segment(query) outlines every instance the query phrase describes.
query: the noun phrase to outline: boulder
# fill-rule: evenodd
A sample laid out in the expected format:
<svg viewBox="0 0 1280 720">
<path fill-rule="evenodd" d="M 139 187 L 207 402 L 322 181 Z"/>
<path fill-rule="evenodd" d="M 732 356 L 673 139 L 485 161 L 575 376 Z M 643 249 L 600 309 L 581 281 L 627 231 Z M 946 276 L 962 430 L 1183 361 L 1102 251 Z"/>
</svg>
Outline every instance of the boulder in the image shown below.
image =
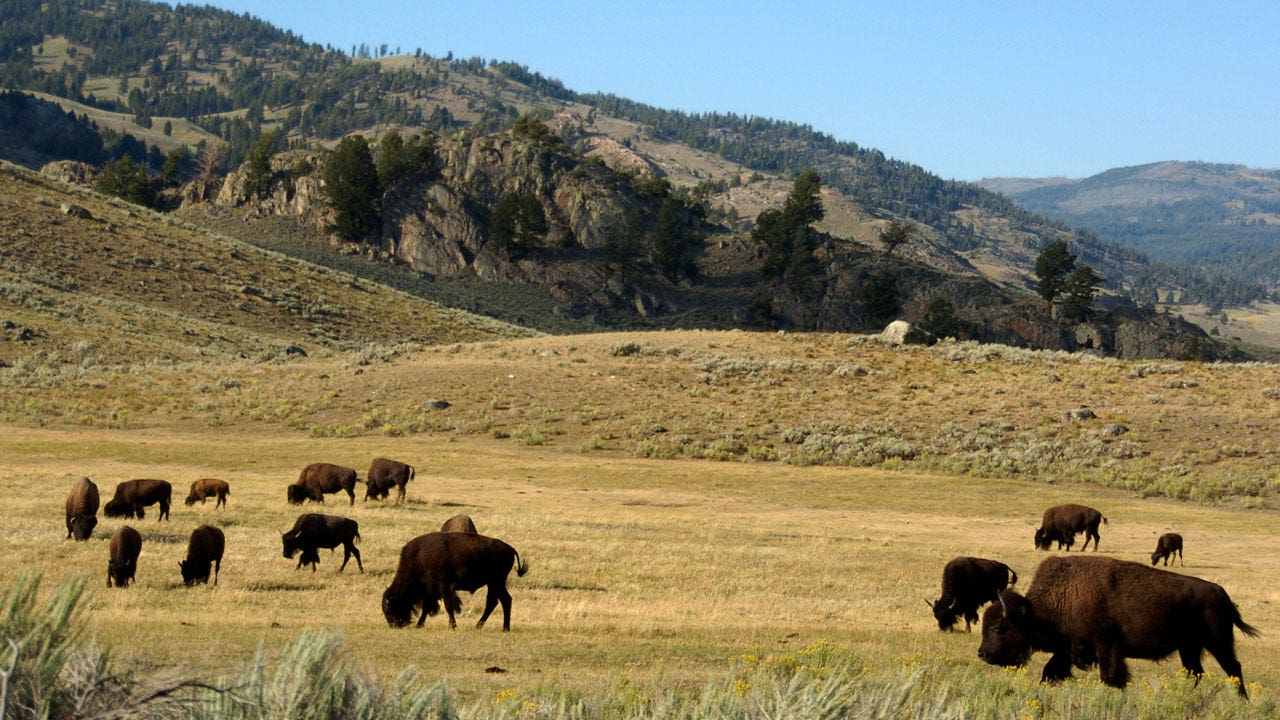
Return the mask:
<svg viewBox="0 0 1280 720">
<path fill-rule="evenodd" d="M 930 333 L 905 321 L 897 320 L 890 323 L 878 336 L 880 340 L 889 344 L 902 345 L 930 345 L 936 342 L 936 337 Z"/>
</svg>

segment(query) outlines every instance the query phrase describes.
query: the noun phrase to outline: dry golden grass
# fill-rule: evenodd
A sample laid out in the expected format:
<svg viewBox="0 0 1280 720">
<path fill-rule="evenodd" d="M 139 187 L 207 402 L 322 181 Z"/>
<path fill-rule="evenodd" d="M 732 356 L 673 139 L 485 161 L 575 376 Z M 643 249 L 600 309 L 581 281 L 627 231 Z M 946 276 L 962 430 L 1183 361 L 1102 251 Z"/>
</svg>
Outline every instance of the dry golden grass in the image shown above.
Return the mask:
<svg viewBox="0 0 1280 720">
<path fill-rule="evenodd" d="M 1105 512 L 1102 553 L 1145 562 L 1159 533 L 1175 529 L 1187 538 L 1187 572 L 1221 583 L 1264 637 L 1238 641 L 1246 676 L 1264 696 L 1280 684 L 1277 516 L 1269 488 L 1247 502 L 1185 503 L 1072 481 L 1187 463 L 1190 480 L 1211 486 L 1221 475 L 1270 474 L 1278 368 L 1126 363 L 964 346 L 895 350 L 844 336 L 682 332 L 545 338 L 456 345 L 388 355 L 336 355 L 285 364 L 229 363 L 34 374 L 4 370 L 0 470 L 5 476 L 0 584 L 27 567 L 43 567 L 50 581 L 82 571 L 93 578 L 92 625 L 99 639 L 148 665 L 184 665 L 202 673 L 226 671 L 249 660 L 260 643 L 277 650 L 307 627 L 336 628 L 367 668 L 387 678 L 414 664 L 472 699 L 552 684 L 594 694 L 632 685 L 690 687 L 730 676 L 744 660 L 824 640 L 849 647 L 872 668 L 940 661 L 979 668 L 976 635 L 939 633 L 924 602 L 937 596 L 941 567 L 954 555 L 992 556 L 1015 567 L 1025 588 L 1043 555 L 1030 546 L 1043 507 L 1065 501 L 1085 502 Z M 466 596 L 459 630 L 450 632 L 438 616 L 421 629 L 390 630 L 378 607 L 402 544 L 460 511 L 473 516 L 481 532 L 506 539 L 533 565 L 530 575 L 512 579 L 513 632 L 473 629 L 484 595 Z M 64 542 L 62 500 L 78 476 L 89 475 L 108 497 L 116 482 L 135 477 L 168 478 L 178 499 L 171 522 L 130 521 L 145 537 L 137 586 L 122 591 L 105 588 L 106 538 L 122 521 L 104 520 L 90 543 Z M 892 435 L 911 445 L 948 447 L 984 432 L 1012 458 L 1023 435 L 1066 448 L 1007 478 L 947 470 L 966 451 L 886 459 L 873 467 L 799 465 L 803 446 L 784 439 L 790 429 L 842 425 L 874 444 Z M 321 508 L 288 506 L 283 491 L 305 463 L 324 459 L 364 470 L 377 454 L 402 459 L 418 469 L 405 507 L 331 499 Z M 358 519 L 366 573 L 336 572 L 341 556 L 324 554 L 314 575 L 281 556 L 279 536 L 300 512 L 317 509 Z M 218 588 L 181 588 L 176 566 L 191 530 L 206 521 L 225 528 L 229 551 Z M 190 481 L 208 475 L 233 484 L 228 509 L 181 505 Z M 1094 442 L 1135 446 L 1112 467 L 1089 468 L 1068 454 Z M 1176 673 L 1177 663 L 1133 662 L 1136 681 L 1145 684 Z M 1100 423 L 1124 422 L 1132 432 L 1108 442 L 1098 438 Z M 1099 421 L 1066 421 L 1061 413 L 1083 404 L 1096 410 Z M 121 429 L 58 410 L 69 406 L 98 419 L 115 407 Z M 447 409 L 423 409 L 430 399 L 448 400 Z"/>
</svg>

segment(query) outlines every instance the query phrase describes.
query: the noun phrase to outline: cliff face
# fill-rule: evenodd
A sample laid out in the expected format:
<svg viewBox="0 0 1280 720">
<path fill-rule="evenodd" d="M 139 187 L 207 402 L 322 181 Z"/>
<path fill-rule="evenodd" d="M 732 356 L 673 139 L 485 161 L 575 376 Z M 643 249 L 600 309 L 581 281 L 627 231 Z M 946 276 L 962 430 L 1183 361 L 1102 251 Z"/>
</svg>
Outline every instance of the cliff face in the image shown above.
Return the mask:
<svg viewBox="0 0 1280 720">
<path fill-rule="evenodd" d="M 747 238 L 722 230 L 709 242 L 689 245 L 686 252 L 700 272 L 673 278 L 659 272 L 653 260 L 658 215 L 669 189 L 620 145 L 604 155 L 574 154 L 556 137 L 529 138 L 509 133 L 486 135 L 465 132 L 439 141 L 434 164 L 388 190 L 382 198 L 380 231 L 365 244 L 339 244 L 344 252 L 406 265 L 432 278 L 474 277 L 487 282 L 535 285 L 545 289 L 558 315 L 593 319 L 602 326 L 754 327 L 845 332 L 878 331 L 886 321 L 869 309 L 874 294 L 884 295 L 884 278 L 891 277 L 897 318 L 924 323 L 941 299 L 952 316 L 947 327 L 963 338 L 1051 350 L 1087 350 L 1127 358 L 1218 359 L 1226 353 L 1195 326 L 1122 302 L 1093 314 L 1088 323 L 1064 322 L 1029 291 L 993 283 L 967 268 L 935 263 L 915 252 L 889 258 L 856 243 L 822 236 L 812 275 L 792 284 L 761 280 L 759 250 Z M 231 172 L 216 195 L 215 204 L 239 207 L 246 217 L 289 216 L 311 227 L 323 238 L 332 218 L 321 180 L 324 155 L 286 152 L 272 158 L 276 181 L 268 198 L 251 200 L 245 196 L 243 172 Z M 522 238 L 517 248 L 494 241 L 494 212 L 501 200 L 517 195 L 535 199 L 545 221 L 535 236 Z M 689 239 L 713 231 L 681 204 L 678 221 Z"/>
</svg>

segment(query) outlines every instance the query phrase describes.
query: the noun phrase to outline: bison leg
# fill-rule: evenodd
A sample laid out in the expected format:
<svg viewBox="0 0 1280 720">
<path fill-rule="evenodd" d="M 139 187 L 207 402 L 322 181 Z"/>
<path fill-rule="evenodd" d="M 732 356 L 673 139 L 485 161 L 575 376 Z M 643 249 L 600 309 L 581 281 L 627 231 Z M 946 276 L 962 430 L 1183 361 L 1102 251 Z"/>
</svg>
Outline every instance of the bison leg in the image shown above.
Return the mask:
<svg viewBox="0 0 1280 720">
<path fill-rule="evenodd" d="M 353 543 L 348 541 L 349 542 L 344 543 L 344 559 L 339 571 L 341 572 L 345 567 L 352 556 L 356 558 L 360 572 L 363 573 L 363 568 L 359 550 L 355 547 Z"/>
<path fill-rule="evenodd" d="M 499 599 L 497 586 L 490 585 L 487 590 L 484 610 L 476 625 L 477 629 L 482 628 L 490 615 L 497 605 Z M 504 626 L 505 624 L 505 610 L 504 608 Z"/>
<path fill-rule="evenodd" d="M 1126 661 L 1118 646 L 1099 647 L 1098 660 L 1101 681 L 1106 685 L 1122 689 L 1127 686 L 1130 676 Z"/>
<path fill-rule="evenodd" d="M 1072 662 L 1070 653 L 1065 651 L 1059 651 L 1054 653 L 1046 664 L 1042 672 L 1041 682 L 1052 684 L 1057 684 L 1068 678 L 1072 677 Z"/>
<path fill-rule="evenodd" d="M 133 508 L 133 515 L 138 519 L 144 519 L 145 513 L 144 507 L 140 505 L 135 505 Z"/>
<path fill-rule="evenodd" d="M 1179 648 L 1179 653 L 1182 664 L 1184 668 L 1194 680 L 1197 686 L 1204 671 L 1202 661 L 1203 648 L 1198 646 Z"/>
<path fill-rule="evenodd" d="M 1227 642 L 1220 644 L 1215 644 L 1208 646 L 1208 650 L 1222 668 L 1226 675 L 1238 682 L 1238 693 L 1243 697 L 1248 698 L 1242 675 L 1242 667 L 1235 655 L 1231 633 L 1228 628 Z"/>
<path fill-rule="evenodd" d="M 397 499 L 395 505 L 402 505 L 405 500 L 406 490 L 404 484 L 397 484 L 398 492 Z"/>
<path fill-rule="evenodd" d="M 159 516 L 158 520 L 162 520 L 169 519 L 169 511 L 170 507 L 168 502 L 162 501 L 159 507 Z"/>
<path fill-rule="evenodd" d="M 450 629 L 456 629 L 456 625 L 455 614 L 461 612 L 461 602 L 455 586 L 450 585 L 446 590 L 444 594 L 443 600 L 449 620 Z"/>
</svg>

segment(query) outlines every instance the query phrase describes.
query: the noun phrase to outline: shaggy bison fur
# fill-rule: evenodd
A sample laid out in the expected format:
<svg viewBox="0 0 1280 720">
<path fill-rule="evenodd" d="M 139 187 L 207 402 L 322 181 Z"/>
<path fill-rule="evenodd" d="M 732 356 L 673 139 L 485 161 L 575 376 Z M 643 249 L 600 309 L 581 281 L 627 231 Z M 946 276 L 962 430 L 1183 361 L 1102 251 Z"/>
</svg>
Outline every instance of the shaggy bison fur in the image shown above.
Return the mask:
<svg viewBox="0 0 1280 720">
<path fill-rule="evenodd" d="M 407 483 L 415 478 L 415 469 L 411 466 L 402 462 L 380 457 L 372 460 L 366 479 L 366 501 L 372 498 L 376 500 L 388 497 L 392 487 L 397 488 L 398 493 L 395 505 L 401 504 L 405 501 L 406 487 Z"/>
<path fill-rule="evenodd" d="M 225 481 L 219 479 L 205 478 L 194 481 L 191 486 L 189 494 L 184 503 L 189 506 L 199 502 L 203 505 L 208 497 L 216 497 L 215 509 L 226 505 L 230 485 Z"/>
<path fill-rule="evenodd" d="M 298 481 L 288 487 L 287 494 L 288 501 L 292 504 L 301 504 L 308 500 L 323 503 L 325 494 L 345 491 L 349 497 L 349 504 L 353 505 L 355 496 L 354 488 L 358 480 L 357 472 L 353 469 L 329 463 L 314 463 L 307 466 L 302 470 Z"/>
<path fill-rule="evenodd" d="M 971 625 L 978 622 L 978 608 L 988 602 L 997 602 L 1000 591 L 1017 583 L 1017 574 L 1005 564 L 994 560 L 972 557 L 957 557 L 947 563 L 943 570 L 941 598 L 930 604 L 940 630 L 950 630 L 961 616 L 965 619 L 967 632 L 971 631 Z"/>
<path fill-rule="evenodd" d="M 221 560 L 225 549 L 225 535 L 219 528 L 204 524 L 193 531 L 188 544 L 187 558 L 179 563 L 184 584 L 190 586 L 199 583 L 208 583 L 211 567 L 216 587 Z"/>
<path fill-rule="evenodd" d="M 395 576 L 383 595 L 382 608 L 386 619 L 391 627 L 402 627 L 410 623 L 415 607 L 421 610 L 417 624 L 420 628 L 428 617 L 437 614 L 442 601 L 448 616 L 451 629 L 456 627 L 455 614 L 461 610 L 458 590 L 473 592 L 482 587 L 487 587 L 485 608 L 476 626 L 481 629 L 495 607 L 501 602 L 503 613 L 503 631 L 510 630 L 511 597 L 505 585 L 513 564 L 519 577 L 527 573 L 528 565 L 520 561 L 517 551 L 503 541 L 477 534 L 434 532 L 414 538 L 403 547 Z"/>
<path fill-rule="evenodd" d="M 114 532 L 110 539 L 107 583 L 109 588 L 113 586 L 122 588 L 126 587 L 135 577 L 137 562 L 140 553 L 142 542 L 142 538 L 138 531 L 125 524 Z"/>
<path fill-rule="evenodd" d="M 112 498 L 103 508 L 106 517 L 119 517 L 144 519 L 144 506 L 159 504 L 159 519 L 168 519 L 172 494 L 172 486 L 168 481 L 152 479 L 135 479 L 119 483 Z"/>
<path fill-rule="evenodd" d="M 1048 508 L 1043 515 L 1041 527 L 1035 531 L 1034 540 L 1036 549 L 1049 550 L 1052 542 L 1057 541 L 1059 550 L 1065 547 L 1068 552 L 1074 543 L 1075 535 L 1084 531 L 1086 539 L 1081 549 L 1082 553 L 1087 548 L 1091 539 L 1094 544 L 1094 550 L 1097 551 L 1100 538 L 1098 531 L 1100 524 L 1108 522 L 1097 509 L 1077 504 L 1064 504 Z"/>
<path fill-rule="evenodd" d="M 460 514 L 452 517 L 445 521 L 441 528 L 440 532 L 455 532 L 476 533 L 478 532 L 474 523 L 470 517 L 464 514 Z"/>
<path fill-rule="evenodd" d="M 74 537 L 77 541 L 89 540 L 97 523 L 97 514 L 100 500 L 98 488 L 88 477 L 82 477 L 74 483 L 66 499 L 66 517 L 67 539 Z"/>
<path fill-rule="evenodd" d="M 1169 561 L 1175 553 L 1181 565 L 1186 566 L 1182 559 L 1183 539 L 1181 535 L 1177 533 L 1168 533 L 1162 535 L 1158 538 L 1156 550 L 1151 554 L 1151 565 L 1156 565 L 1159 560 L 1163 559 L 1166 567 L 1169 563 Z"/>
<path fill-rule="evenodd" d="M 1034 650 L 1052 653 L 1042 672 L 1042 681 L 1056 683 L 1070 677 L 1072 665 L 1083 670 L 1098 664 L 1102 683 L 1123 689 L 1130 678 L 1125 658 L 1158 660 L 1177 652 L 1185 669 L 1197 678 L 1203 673 L 1202 656 L 1207 649 L 1229 677 L 1238 681 L 1238 693 L 1247 696 L 1235 650 L 1233 627 L 1254 638 L 1260 633 L 1245 621 L 1223 587 L 1205 580 L 1106 557 L 1056 556 L 1043 561 L 1024 597 L 1012 589 L 1001 592 L 999 601 L 984 612 L 979 657 L 988 663 L 1007 666 L 1025 666 Z"/>
<path fill-rule="evenodd" d="M 344 560 L 338 571 L 344 570 L 350 558 L 354 556 L 361 573 L 363 568 L 359 550 L 355 546 L 355 541 L 360 538 L 357 521 L 343 517 L 313 513 L 300 515 L 291 530 L 282 534 L 283 556 L 290 559 L 296 554 L 300 554 L 296 569 L 300 569 L 304 564 L 310 564 L 314 573 L 319 561 L 318 548 L 334 549 L 341 544 L 344 549 Z"/>
</svg>

